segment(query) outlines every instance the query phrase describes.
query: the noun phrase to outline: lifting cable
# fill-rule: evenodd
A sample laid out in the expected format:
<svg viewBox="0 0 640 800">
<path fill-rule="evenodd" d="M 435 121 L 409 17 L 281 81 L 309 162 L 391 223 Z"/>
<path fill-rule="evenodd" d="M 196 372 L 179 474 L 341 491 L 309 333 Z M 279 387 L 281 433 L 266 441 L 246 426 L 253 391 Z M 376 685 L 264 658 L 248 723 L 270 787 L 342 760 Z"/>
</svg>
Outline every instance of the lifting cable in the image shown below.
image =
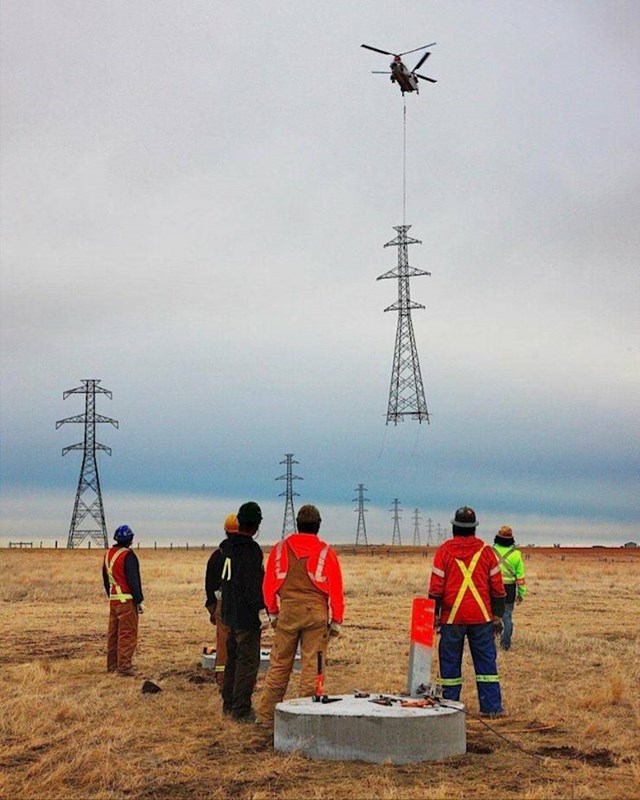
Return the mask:
<svg viewBox="0 0 640 800">
<path fill-rule="evenodd" d="M 406 99 L 403 93 L 403 225 L 406 225 Z"/>
</svg>

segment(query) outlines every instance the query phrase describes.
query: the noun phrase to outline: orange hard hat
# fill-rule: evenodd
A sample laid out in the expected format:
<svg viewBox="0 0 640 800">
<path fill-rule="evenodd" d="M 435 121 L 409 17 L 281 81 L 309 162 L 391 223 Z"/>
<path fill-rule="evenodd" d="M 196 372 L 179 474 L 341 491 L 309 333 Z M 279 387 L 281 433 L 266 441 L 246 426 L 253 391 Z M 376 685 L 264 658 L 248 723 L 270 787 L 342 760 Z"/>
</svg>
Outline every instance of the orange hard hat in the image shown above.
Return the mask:
<svg viewBox="0 0 640 800">
<path fill-rule="evenodd" d="M 505 525 L 500 528 L 498 532 L 498 535 L 504 538 L 513 538 L 513 532 L 511 527 Z"/>
<path fill-rule="evenodd" d="M 239 526 L 238 519 L 236 514 L 232 513 L 227 516 L 224 522 L 224 529 L 226 533 L 237 533 L 239 530 Z"/>
</svg>

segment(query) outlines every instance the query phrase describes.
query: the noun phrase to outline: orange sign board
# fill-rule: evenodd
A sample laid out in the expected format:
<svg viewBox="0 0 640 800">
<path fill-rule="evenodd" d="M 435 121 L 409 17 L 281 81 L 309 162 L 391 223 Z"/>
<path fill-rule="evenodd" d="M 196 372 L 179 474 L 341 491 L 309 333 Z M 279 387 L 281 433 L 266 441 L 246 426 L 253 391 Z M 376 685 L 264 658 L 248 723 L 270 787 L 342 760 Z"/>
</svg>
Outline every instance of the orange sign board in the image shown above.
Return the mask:
<svg viewBox="0 0 640 800">
<path fill-rule="evenodd" d="M 412 605 L 411 636 L 411 642 L 420 644 L 429 647 L 433 647 L 434 631 L 435 601 L 428 598 L 414 598 Z"/>
</svg>

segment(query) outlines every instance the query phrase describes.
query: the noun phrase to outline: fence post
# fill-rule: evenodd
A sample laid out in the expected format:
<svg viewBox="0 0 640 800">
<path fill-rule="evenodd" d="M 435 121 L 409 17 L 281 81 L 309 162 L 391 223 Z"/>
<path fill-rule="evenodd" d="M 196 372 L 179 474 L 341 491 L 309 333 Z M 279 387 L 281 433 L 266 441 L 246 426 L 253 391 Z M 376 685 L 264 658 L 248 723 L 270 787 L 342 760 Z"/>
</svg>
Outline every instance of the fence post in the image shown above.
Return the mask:
<svg viewBox="0 0 640 800">
<path fill-rule="evenodd" d="M 88 543 L 88 549 L 91 549 L 91 540 L 89 540 Z"/>
<path fill-rule="evenodd" d="M 54 549 L 58 549 L 58 542 L 56 539 L 55 542 Z"/>
<path fill-rule="evenodd" d="M 157 543 L 158 542 L 154 541 L 154 550 L 157 550 Z"/>
<path fill-rule="evenodd" d="M 187 541 L 186 545 L 186 549 L 188 552 L 189 548 L 189 544 Z"/>
<path fill-rule="evenodd" d="M 172 550 L 173 546 L 173 545 L 174 544 L 170 543 L 170 550 Z"/>
</svg>

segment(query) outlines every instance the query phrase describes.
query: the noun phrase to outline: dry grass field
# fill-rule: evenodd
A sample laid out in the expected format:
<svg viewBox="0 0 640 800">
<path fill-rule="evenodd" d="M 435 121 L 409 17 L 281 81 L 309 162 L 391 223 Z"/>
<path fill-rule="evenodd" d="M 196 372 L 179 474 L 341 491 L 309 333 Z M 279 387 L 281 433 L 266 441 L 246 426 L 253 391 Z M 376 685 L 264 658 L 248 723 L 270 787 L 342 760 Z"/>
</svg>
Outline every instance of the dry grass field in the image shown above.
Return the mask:
<svg viewBox="0 0 640 800">
<path fill-rule="evenodd" d="M 241 726 L 222 717 L 218 690 L 198 665 L 203 644 L 215 641 L 203 604 L 203 576 L 208 553 L 200 551 L 139 551 L 146 600 L 137 655 L 138 678 L 119 678 L 106 675 L 104 654 L 108 610 L 101 586 L 101 554 L 95 551 L 2 550 L 0 554 L 0 796 L 4 798 L 177 798 L 461 798 L 637 798 L 640 794 L 640 552 L 617 550 L 531 550 L 527 560 L 529 598 L 516 610 L 514 647 L 498 660 L 509 717 L 491 724 L 515 745 L 509 744 L 472 718 L 467 718 L 468 754 L 439 762 L 405 766 L 318 762 L 273 752 L 269 732 L 258 726 Z M 346 554 L 342 557 L 348 603 L 343 636 L 332 644 L 326 685 L 329 692 L 402 690 L 406 677 L 411 597 L 425 594 L 432 559 L 416 553 L 381 554 L 371 556 Z M 463 699 L 471 711 L 478 711 L 471 665 L 465 660 Z M 145 677 L 160 683 L 163 693 L 143 696 L 140 688 Z"/>
</svg>

